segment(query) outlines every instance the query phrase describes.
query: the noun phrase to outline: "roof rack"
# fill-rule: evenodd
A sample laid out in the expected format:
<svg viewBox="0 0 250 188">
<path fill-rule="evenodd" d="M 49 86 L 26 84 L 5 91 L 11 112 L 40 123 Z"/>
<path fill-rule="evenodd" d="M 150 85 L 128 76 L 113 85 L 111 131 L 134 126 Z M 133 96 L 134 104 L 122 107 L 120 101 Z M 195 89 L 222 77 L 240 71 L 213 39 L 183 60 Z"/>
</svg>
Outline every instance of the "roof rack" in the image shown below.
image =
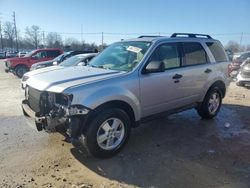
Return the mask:
<svg viewBox="0 0 250 188">
<path fill-rule="evenodd" d="M 207 37 L 205 38 L 211 39 L 212 37 L 210 35 L 202 34 L 186 33 L 173 33 L 171 36 L 171 38 L 174 38 L 179 36 L 180 37 L 196 38 L 202 38 Z"/>
<path fill-rule="evenodd" d="M 147 38 L 158 37 L 162 37 L 164 36 L 155 35 L 157 36 L 149 35 L 144 35 L 137 37 L 140 38 L 146 38 L 149 37 Z"/>
</svg>

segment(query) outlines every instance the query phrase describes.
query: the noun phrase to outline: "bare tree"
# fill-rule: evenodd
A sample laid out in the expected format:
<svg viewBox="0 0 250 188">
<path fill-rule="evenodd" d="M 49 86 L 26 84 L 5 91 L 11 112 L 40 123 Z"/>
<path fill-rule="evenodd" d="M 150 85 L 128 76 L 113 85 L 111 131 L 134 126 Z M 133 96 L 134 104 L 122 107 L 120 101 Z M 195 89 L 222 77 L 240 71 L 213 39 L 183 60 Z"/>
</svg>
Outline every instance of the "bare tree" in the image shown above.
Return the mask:
<svg viewBox="0 0 250 188">
<path fill-rule="evenodd" d="M 37 49 L 41 40 L 42 36 L 41 34 L 41 30 L 39 26 L 33 25 L 30 27 L 26 27 L 26 39 Z"/>
<path fill-rule="evenodd" d="M 234 41 L 229 41 L 225 47 L 227 49 L 231 50 L 233 52 L 237 52 L 244 51 L 244 49 L 245 49 L 243 45 L 241 45 L 238 43 Z"/>
<path fill-rule="evenodd" d="M 12 48 L 13 48 L 13 44 L 15 35 L 14 27 L 13 23 L 12 23 L 8 21 L 4 23 L 3 26 L 3 30 L 4 36 L 6 40 L 6 44 L 7 42 L 6 46 Z"/>
<path fill-rule="evenodd" d="M 73 38 L 66 38 L 65 41 L 65 46 L 69 48 L 71 50 L 77 50 L 81 49 L 81 44 L 77 39 Z"/>
<path fill-rule="evenodd" d="M 63 44 L 62 43 L 62 39 L 61 35 L 55 32 L 50 32 L 49 34 L 48 32 L 46 39 L 47 45 L 48 47 L 61 48 Z"/>
</svg>

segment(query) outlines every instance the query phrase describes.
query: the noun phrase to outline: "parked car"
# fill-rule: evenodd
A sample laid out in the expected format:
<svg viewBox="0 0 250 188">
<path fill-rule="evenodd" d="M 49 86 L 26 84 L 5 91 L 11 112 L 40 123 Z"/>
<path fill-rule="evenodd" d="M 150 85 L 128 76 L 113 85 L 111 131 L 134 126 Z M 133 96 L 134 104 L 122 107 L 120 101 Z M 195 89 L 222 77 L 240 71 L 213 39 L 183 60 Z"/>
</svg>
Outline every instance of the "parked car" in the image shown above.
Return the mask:
<svg viewBox="0 0 250 188">
<path fill-rule="evenodd" d="M 232 62 L 232 69 L 235 70 L 239 70 L 240 66 L 243 62 L 244 61 L 249 57 L 250 57 L 250 51 L 246 52 L 242 52 L 234 54 Z"/>
<path fill-rule="evenodd" d="M 49 67 L 47 66 L 57 65 L 59 64 L 68 58 L 75 55 L 79 54 L 90 53 L 89 51 L 83 51 L 75 50 L 77 51 L 72 51 L 66 52 L 60 55 L 54 59 L 52 60 L 36 63 L 32 65 L 30 70 L 35 70 L 40 68 Z"/>
<path fill-rule="evenodd" d="M 98 54 L 96 53 L 89 53 L 87 54 L 79 54 L 71 57 L 67 59 L 58 65 L 54 66 L 51 66 L 40 69 L 38 69 L 25 73 L 22 78 L 21 84 L 21 88 L 24 89 L 25 89 L 27 80 L 31 77 L 35 75 L 50 71 L 55 71 L 53 70 L 61 69 L 67 67 L 80 65 L 82 66 L 87 65 L 90 60 Z"/>
<path fill-rule="evenodd" d="M 242 64 L 240 67 L 240 70 L 238 76 L 237 74 L 237 78 L 236 85 L 240 86 L 244 86 L 246 85 L 250 86 L 250 58 L 247 58 Z"/>
<path fill-rule="evenodd" d="M 170 114 L 195 107 L 199 115 L 205 119 L 210 119 L 216 116 L 220 109 L 222 100 L 225 95 L 229 82 L 227 68 L 230 63 L 221 43 L 208 35 L 194 34 L 182 34 L 173 34 L 170 38 L 164 37 L 141 36 L 135 39 L 120 41 L 109 46 L 90 62 L 88 66 L 77 66 L 45 72 L 33 76 L 27 80 L 27 85 L 25 89 L 25 98 L 22 102 L 22 106 L 25 116 L 29 117 L 29 121 L 36 125 L 38 131 L 45 130 L 49 132 L 55 131 L 60 126 L 66 125 L 72 142 L 79 140 L 91 154 L 97 157 L 111 157 L 121 150 L 129 138 L 130 129 L 151 118 L 160 114 Z"/>
<path fill-rule="evenodd" d="M 18 55 L 18 57 L 22 57 L 26 55 L 28 53 L 26 52 L 19 52 Z"/>
<path fill-rule="evenodd" d="M 6 57 L 6 52 L 0 52 L 0 59 L 5 59 Z"/>
<path fill-rule="evenodd" d="M 6 58 L 11 58 L 19 56 L 18 55 L 18 53 L 16 52 L 6 52 Z"/>
<path fill-rule="evenodd" d="M 30 52 L 23 57 L 10 58 L 5 60 L 5 64 L 6 68 L 5 67 L 5 72 L 11 72 L 18 76 L 20 79 L 28 70 L 29 72 L 30 67 L 35 63 L 47 60 L 49 60 L 53 59 L 59 55 L 63 53 L 62 50 L 55 48 L 47 48 L 43 49 L 38 49 Z"/>
</svg>

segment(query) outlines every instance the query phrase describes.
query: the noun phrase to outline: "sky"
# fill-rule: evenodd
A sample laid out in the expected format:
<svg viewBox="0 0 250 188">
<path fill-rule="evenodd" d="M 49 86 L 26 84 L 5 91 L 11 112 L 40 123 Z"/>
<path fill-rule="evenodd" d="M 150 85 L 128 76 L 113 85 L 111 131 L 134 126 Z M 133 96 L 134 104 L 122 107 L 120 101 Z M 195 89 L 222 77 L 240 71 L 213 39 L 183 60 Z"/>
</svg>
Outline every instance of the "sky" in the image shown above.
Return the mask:
<svg viewBox="0 0 250 188">
<path fill-rule="evenodd" d="M 227 44 L 231 40 L 235 41 L 244 45 L 250 44 L 250 0 L 155 0 L 68 0 L 0 0 L 0 16 L 1 22 L 12 21 L 12 15 L 15 10 L 18 31 L 23 35 L 27 26 L 38 25 L 45 34 L 49 32 L 57 32 L 61 34 L 63 39 L 70 38 L 75 38 L 89 42 L 94 42 L 99 45 L 102 40 L 102 31 L 104 42 L 108 44 L 123 39 L 132 38 L 141 35 L 164 35 L 168 36 L 172 33 L 179 32 L 185 32 L 209 34 L 214 38 L 219 39 L 223 44 Z"/>
</svg>

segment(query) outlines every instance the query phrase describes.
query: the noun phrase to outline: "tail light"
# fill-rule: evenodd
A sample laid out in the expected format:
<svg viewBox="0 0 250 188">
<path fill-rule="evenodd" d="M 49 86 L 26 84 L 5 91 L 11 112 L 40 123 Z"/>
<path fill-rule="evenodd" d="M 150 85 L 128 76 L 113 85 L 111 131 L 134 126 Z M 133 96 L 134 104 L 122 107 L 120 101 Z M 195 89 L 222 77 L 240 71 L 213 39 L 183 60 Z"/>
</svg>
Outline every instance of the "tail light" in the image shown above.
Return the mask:
<svg viewBox="0 0 250 188">
<path fill-rule="evenodd" d="M 228 75 L 230 78 L 230 75 L 233 69 L 232 68 L 232 64 L 230 64 L 232 63 L 228 64 Z"/>
</svg>

